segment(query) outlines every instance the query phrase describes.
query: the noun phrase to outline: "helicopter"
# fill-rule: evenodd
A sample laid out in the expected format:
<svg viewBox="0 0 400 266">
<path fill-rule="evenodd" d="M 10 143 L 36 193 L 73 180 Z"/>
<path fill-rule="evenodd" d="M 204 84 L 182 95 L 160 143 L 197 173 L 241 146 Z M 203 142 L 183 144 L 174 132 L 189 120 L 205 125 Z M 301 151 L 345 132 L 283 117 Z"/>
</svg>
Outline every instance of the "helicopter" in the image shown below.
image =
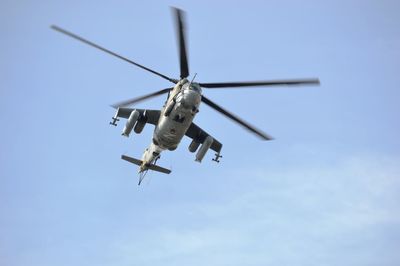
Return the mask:
<svg viewBox="0 0 400 266">
<path fill-rule="evenodd" d="M 237 123 L 263 140 L 272 140 L 273 138 L 217 104 L 204 95 L 202 89 L 236 88 L 241 87 L 255 87 L 311 85 L 319 85 L 319 78 L 277 80 L 236 82 L 220 82 L 206 83 L 194 81 L 196 75 L 189 81 L 189 68 L 185 32 L 185 13 L 180 9 L 171 7 L 175 21 L 175 29 L 177 33 L 180 68 L 180 79 L 169 77 L 100 46 L 60 27 L 52 25 L 52 29 L 57 31 L 127 62 L 156 75 L 174 84 L 174 85 L 146 95 L 122 101 L 110 106 L 117 110 L 109 125 L 116 126 L 120 118 L 127 119 L 121 135 L 129 138 L 132 130 L 139 135 L 147 123 L 155 126 L 152 139 L 149 146 L 144 152 L 140 160 L 123 154 L 120 158 L 138 166 L 139 180 L 138 185 L 140 185 L 148 170 L 171 174 L 170 170 L 157 165 L 161 153 L 166 150 L 172 151 L 177 148 L 184 136 L 188 136 L 192 140 L 188 148 L 190 152 L 195 153 L 195 161 L 201 162 L 209 149 L 215 151 L 215 157 L 211 160 L 220 163 L 222 145 L 219 141 L 193 122 L 201 103 L 205 104 Z M 162 108 L 157 110 L 132 108 L 128 107 L 137 103 L 167 93 L 167 98 Z"/>
</svg>

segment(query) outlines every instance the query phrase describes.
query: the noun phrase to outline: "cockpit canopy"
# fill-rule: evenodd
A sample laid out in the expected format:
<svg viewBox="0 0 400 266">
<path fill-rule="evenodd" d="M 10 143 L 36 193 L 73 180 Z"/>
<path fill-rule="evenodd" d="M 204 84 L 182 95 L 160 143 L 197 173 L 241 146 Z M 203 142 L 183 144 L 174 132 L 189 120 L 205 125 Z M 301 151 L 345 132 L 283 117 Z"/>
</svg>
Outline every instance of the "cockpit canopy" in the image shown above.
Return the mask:
<svg viewBox="0 0 400 266">
<path fill-rule="evenodd" d="M 197 83 L 191 83 L 191 88 L 196 91 L 200 93 L 201 93 L 201 88 L 199 84 Z"/>
<path fill-rule="evenodd" d="M 201 90 L 202 92 L 200 85 L 198 83 L 194 83 L 188 82 L 182 85 L 182 90 L 188 90 L 190 85 L 190 89 L 195 91 L 199 93 L 201 93 Z"/>
</svg>

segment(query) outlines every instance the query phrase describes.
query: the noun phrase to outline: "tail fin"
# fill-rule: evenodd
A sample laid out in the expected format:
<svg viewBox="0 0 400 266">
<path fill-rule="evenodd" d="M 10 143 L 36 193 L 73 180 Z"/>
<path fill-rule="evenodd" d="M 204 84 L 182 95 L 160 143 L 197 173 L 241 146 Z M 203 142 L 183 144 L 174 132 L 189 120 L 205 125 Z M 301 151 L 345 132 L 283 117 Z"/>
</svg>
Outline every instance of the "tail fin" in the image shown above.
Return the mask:
<svg viewBox="0 0 400 266">
<path fill-rule="evenodd" d="M 165 168 L 152 164 L 148 165 L 146 167 L 151 170 L 167 174 L 170 174 L 171 172 L 171 170 Z M 121 159 L 125 160 L 129 162 L 137 165 L 140 166 L 142 165 L 142 161 L 122 154 Z"/>
</svg>

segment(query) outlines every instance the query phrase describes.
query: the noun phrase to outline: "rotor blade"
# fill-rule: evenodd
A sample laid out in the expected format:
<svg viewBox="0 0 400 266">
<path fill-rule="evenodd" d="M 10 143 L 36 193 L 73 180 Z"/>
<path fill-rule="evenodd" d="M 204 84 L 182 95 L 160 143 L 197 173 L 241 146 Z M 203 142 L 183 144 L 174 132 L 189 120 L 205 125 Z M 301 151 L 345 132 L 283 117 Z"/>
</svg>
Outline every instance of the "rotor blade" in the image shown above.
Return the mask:
<svg viewBox="0 0 400 266">
<path fill-rule="evenodd" d="M 130 99 L 116 103 L 110 106 L 116 109 L 120 107 L 124 107 L 129 105 L 143 101 L 147 99 L 155 97 L 159 95 L 161 95 L 170 91 L 173 88 L 167 88 L 156 92 L 142 96 Z"/>
<path fill-rule="evenodd" d="M 184 13 L 183 11 L 177 8 L 172 8 L 175 15 L 176 25 L 176 29 L 179 45 L 180 67 L 180 76 L 181 78 L 185 78 L 189 76 L 189 71 L 187 55 L 185 40 L 186 42 L 185 34 L 185 30 Z"/>
<path fill-rule="evenodd" d="M 294 80 L 277 80 L 265 81 L 243 82 L 232 82 L 210 83 L 199 83 L 200 86 L 206 88 L 225 88 L 230 87 L 232 88 L 237 87 L 244 87 L 265 86 L 283 86 L 288 85 L 286 86 L 301 85 L 318 85 L 320 84 L 319 79 L 298 79 Z"/>
<path fill-rule="evenodd" d="M 253 133 L 254 133 L 260 137 L 264 140 L 272 140 L 273 138 L 265 133 L 255 128 L 236 116 L 221 107 L 204 96 L 202 96 L 202 101 L 206 104 L 214 109 L 219 112 L 238 123 Z"/>
<path fill-rule="evenodd" d="M 133 61 L 115 53 L 92 42 L 85 39 L 77 35 L 59 27 L 54 25 L 51 26 L 52 29 L 69 36 L 73 38 L 89 45 L 93 47 L 103 51 L 107 53 L 123 60 L 136 66 L 148 71 L 161 77 L 173 83 L 179 82 L 175 79 L 173 79 L 153 70 L 148 68 Z"/>
</svg>

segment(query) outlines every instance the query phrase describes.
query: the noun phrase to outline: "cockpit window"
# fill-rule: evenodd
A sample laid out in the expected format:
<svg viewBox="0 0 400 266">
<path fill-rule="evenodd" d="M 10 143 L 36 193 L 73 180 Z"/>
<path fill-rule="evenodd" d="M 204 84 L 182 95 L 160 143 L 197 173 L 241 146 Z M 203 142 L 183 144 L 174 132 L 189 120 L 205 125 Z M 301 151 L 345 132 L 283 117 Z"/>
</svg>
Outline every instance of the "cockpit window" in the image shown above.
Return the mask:
<svg viewBox="0 0 400 266">
<path fill-rule="evenodd" d="M 183 123 L 185 119 L 185 117 L 181 115 L 177 115 L 172 119 L 175 121 L 179 123 Z"/>
<path fill-rule="evenodd" d="M 199 85 L 195 83 L 192 83 L 191 86 L 192 89 L 199 92 L 201 90 Z"/>
</svg>

